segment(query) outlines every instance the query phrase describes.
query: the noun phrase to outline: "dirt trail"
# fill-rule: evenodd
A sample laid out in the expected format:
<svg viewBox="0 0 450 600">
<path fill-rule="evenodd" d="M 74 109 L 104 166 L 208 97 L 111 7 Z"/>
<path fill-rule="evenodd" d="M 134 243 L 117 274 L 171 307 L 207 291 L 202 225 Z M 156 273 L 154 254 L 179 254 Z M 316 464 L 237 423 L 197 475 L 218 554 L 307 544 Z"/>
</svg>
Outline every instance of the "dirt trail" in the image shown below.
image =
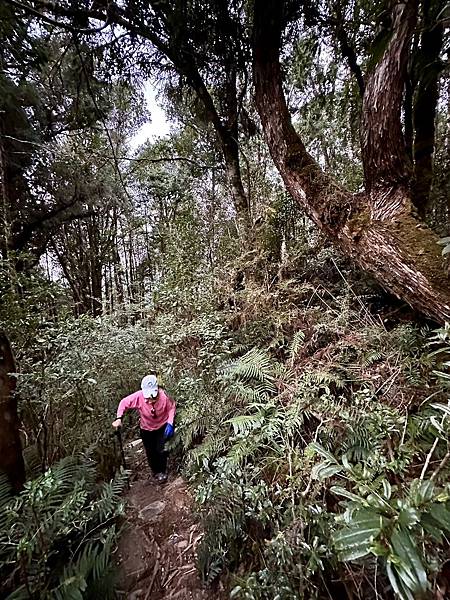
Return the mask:
<svg viewBox="0 0 450 600">
<path fill-rule="evenodd" d="M 125 495 L 128 505 L 125 527 L 115 556 L 119 571 L 117 589 L 119 597 L 132 600 L 219 600 L 226 597 L 222 590 L 213 590 L 205 589 L 197 573 L 195 566 L 195 558 L 196 548 L 202 536 L 201 528 L 195 520 L 192 508 L 192 499 L 182 478 L 172 472 L 169 477 L 169 481 L 164 485 L 159 485 L 149 478 L 149 470 L 141 444 L 134 442 L 127 451 L 132 473 L 131 488 Z"/>
</svg>

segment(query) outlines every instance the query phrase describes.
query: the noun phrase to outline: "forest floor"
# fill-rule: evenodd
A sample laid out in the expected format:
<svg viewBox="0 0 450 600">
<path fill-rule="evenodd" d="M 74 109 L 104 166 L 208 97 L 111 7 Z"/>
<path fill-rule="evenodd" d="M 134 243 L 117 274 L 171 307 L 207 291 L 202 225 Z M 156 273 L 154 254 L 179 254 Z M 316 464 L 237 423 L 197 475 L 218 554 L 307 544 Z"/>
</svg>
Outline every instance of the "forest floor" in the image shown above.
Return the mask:
<svg viewBox="0 0 450 600">
<path fill-rule="evenodd" d="M 132 472 L 129 491 L 124 495 L 127 505 L 124 527 L 115 556 L 115 561 L 118 567 L 117 596 L 129 600 L 217 600 L 225 597 L 222 590 L 206 589 L 199 576 L 195 564 L 197 546 L 202 537 L 203 533 L 193 511 L 193 500 L 182 477 L 171 469 L 168 482 L 163 485 L 158 484 L 151 478 L 142 444 L 139 439 L 127 447 L 127 461 Z"/>
</svg>

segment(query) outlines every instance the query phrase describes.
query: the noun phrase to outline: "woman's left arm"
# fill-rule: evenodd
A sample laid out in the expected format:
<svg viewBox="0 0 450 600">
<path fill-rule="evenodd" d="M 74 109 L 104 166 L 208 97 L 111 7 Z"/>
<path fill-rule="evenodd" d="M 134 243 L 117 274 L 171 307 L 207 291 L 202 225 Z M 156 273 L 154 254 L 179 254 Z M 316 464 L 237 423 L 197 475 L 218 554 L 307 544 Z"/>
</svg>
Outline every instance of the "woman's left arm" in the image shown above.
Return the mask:
<svg viewBox="0 0 450 600">
<path fill-rule="evenodd" d="M 173 399 L 171 398 L 166 394 L 168 405 L 168 416 L 167 423 L 173 425 L 176 411 L 176 405 Z"/>
</svg>

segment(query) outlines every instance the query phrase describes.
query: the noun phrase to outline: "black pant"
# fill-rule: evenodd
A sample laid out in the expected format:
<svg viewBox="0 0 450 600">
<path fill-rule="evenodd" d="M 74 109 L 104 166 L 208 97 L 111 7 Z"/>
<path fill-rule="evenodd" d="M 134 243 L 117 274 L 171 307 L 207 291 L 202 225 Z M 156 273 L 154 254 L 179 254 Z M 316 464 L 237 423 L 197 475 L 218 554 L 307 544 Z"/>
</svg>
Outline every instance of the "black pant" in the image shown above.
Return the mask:
<svg viewBox="0 0 450 600">
<path fill-rule="evenodd" d="M 141 436 L 146 453 L 149 465 L 154 474 L 161 473 L 165 473 L 167 468 L 167 453 L 164 449 L 165 440 L 164 439 L 164 433 L 166 425 L 163 425 L 162 427 L 156 430 L 152 431 L 140 429 Z"/>
</svg>

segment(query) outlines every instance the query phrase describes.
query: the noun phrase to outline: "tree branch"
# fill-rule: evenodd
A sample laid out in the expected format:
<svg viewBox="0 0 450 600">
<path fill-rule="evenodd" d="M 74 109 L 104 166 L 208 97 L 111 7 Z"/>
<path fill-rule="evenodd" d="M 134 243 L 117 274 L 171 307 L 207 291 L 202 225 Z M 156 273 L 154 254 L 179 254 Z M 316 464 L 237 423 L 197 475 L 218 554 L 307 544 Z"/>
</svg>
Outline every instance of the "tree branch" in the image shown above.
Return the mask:
<svg viewBox="0 0 450 600">
<path fill-rule="evenodd" d="M 237 136 L 233 134 L 235 128 L 237 132 L 237 115 L 235 116 L 236 126 L 229 127 L 222 120 L 215 105 L 212 97 L 200 73 L 195 60 L 195 54 L 185 39 L 180 39 L 178 32 L 174 31 L 172 21 L 168 18 L 163 19 L 167 30 L 168 42 L 163 41 L 162 35 L 142 20 L 137 21 L 135 13 L 130 8 L 122 8 L 113 3 L 108 6 L 107 14 L 91 11 L 84 12 L 66 8 L 47 0 L 36 0 L 37 5 L 54 14 L 58 14 L 68 18 L 76 16 L 104 20 L 110 24 L 116 24 L 128 31 L 150 41 L 153 46 L 170 60 L 178 72 L 186 77 L 188 83 L 195 92 L 203 105 L 207 119 L 211 123 L 217 134 L 223 153 L 236 211 L 239 218 L 245 229 L 249 223 L 248 203 L 242 183 L 239 161 L 239 154 Z M 171 5 L 159 2 L 156 8 L 150 3 L 153 15 L 162 14 L 161 10 Z M 36 13 L 35 9 L 22 5 L 24 9 L 31 9 L 32 14 Z M 11 2 L 17 2 L 17 0 L 7 0 Z"/>
<path fill-rule="evenodd" d="M 364 95 L 365 89 L 365 84 L 363 75 L 360 66 L 358 65 L 356 52 L 350 44 L 348 36 L 344 26 L 345 21 L 343 17 L 340 5 L 337 2 L 334 7 L 336 15 L 335 31 L 340 47 L 342 55 L 347 61 L 350 69 L 356 79 L 360 93 L 361 99 Z"/>
<path fill-rule="evenodd" d="M 107 16 L 104 24 L 96 28 L 78 28 L 68 24 L 57 21 L 54 19 L 49 17 L 41 12 L 26 4 L 21 3 L 16 0 L 3 0 L 7 3 L 37 17 L 47 23 L 55 26 L 59 28 L 62 28 L 71 32 L 86 35 L 98 33 L 104 30 L 111 24 Z M 56 3 L 38 2 L 45 7 L 51 4 L 55 12 L 58 12 Z M 64 16 L 75 16 L 75 11 L 70 13 L 64 14 Z M 82 13 L 84 17 L 88 13 Z M 98 18 L 93 16 L 92 18 L 96 18 L 99 20 Z"/>
<path fill-rule="evenodd" d="M 53 227 L 58 226 L 63 223 L 86 217 L 94 213 L 92 210 L 86 210 L 80 206 L 77 211 L 77 205 L 80 199 L 75 193 L 70 203 L 62 205 L 39 215 L 35 215 L 33 219 L 23 224 L 21 230 L 12 237 L 11 244 L 12 249 L 17 250 L 22 250 L 30 243 L 34 235 L 38 232 L 44 235 L 48 232 L 52 231 Z"/>
</svg>

